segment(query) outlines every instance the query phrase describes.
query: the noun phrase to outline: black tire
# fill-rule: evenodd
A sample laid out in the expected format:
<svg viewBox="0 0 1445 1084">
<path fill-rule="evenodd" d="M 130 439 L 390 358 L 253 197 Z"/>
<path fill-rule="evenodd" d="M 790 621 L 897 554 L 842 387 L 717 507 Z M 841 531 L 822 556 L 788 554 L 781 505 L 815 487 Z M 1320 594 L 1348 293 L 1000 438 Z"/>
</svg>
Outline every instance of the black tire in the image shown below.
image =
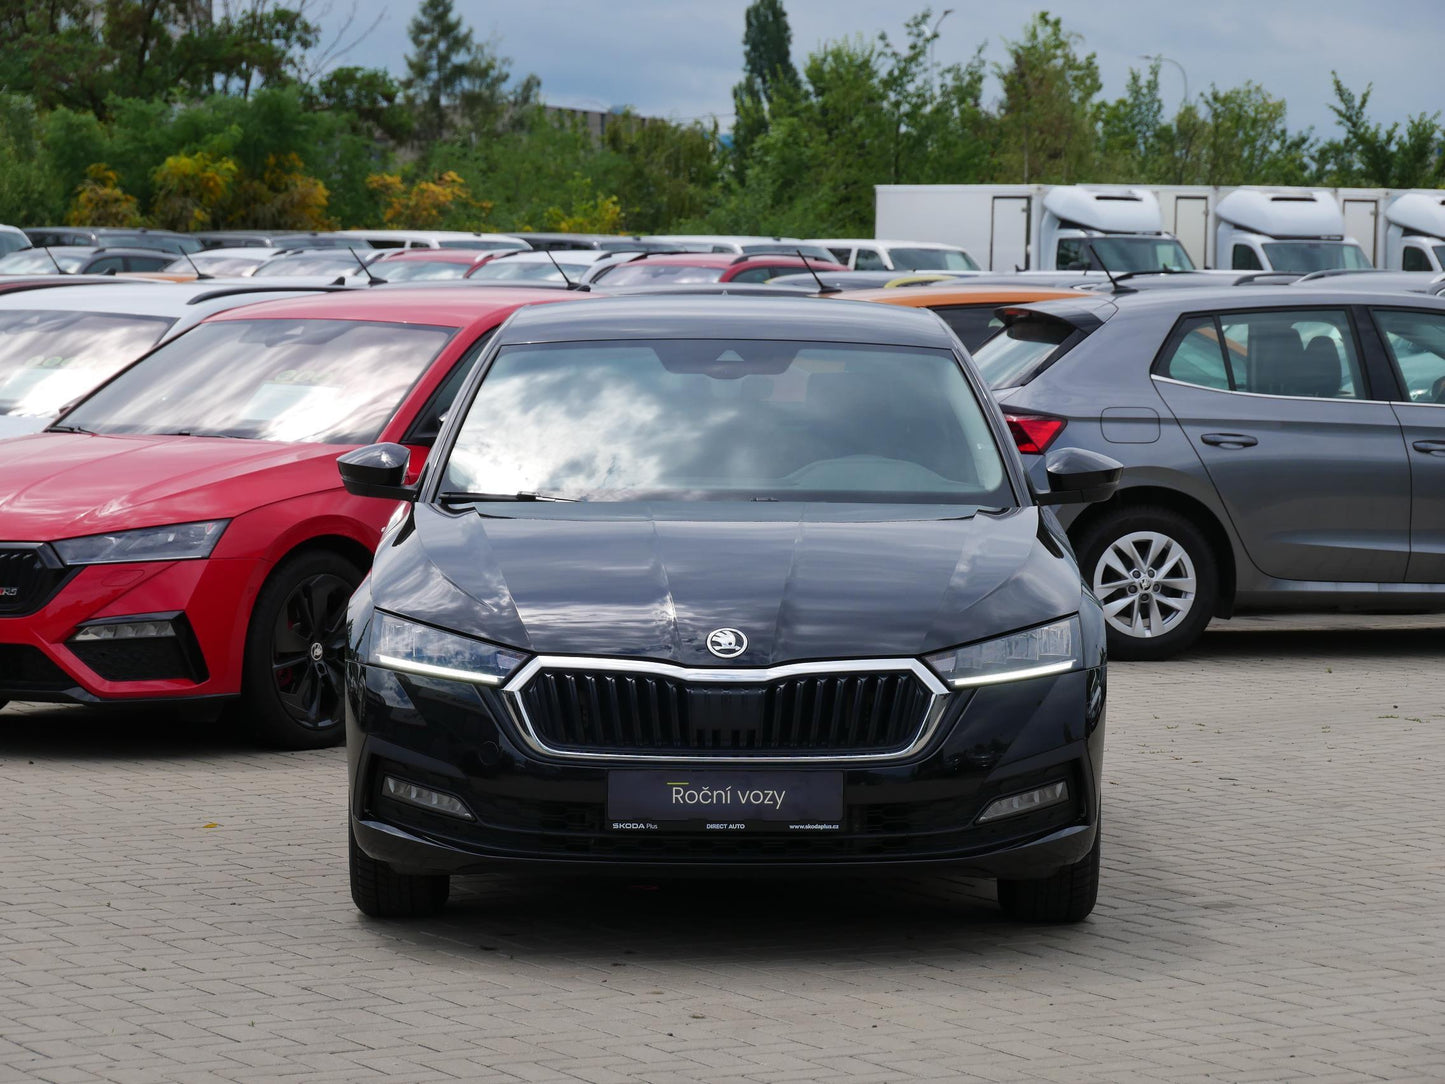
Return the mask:
<svg viewBox="0 0 1445 1084">
<path fill-rule="evenodd" d="M 351 893 L 355 906 L 366 915 L 377 918 L 416 918 L 435 914 L 443 908 L 449 896 L 450 879 L 448 875 L 409 875 L 397 873 L 389 866 L 365 854 L 349 830 L 349 860 Z"/>
<path fill-rule="evenodd" d="M 240 722 L 263 743 L 284 749 L 313 749 L 336 745 L 344 739 L 344 666 L 346 602 L 364 576 L 352 562 L 330 550 L 314 550 L 288 557 L 275 568 L 259 592 L 249 624 L 245 649 L 241 699 L 236 708 Z"/>
<path fill-rule="evenodd" d="M 1174 509 L 1161 506 L 1127 507 L 1105 515 L 1086 526 L 1077 539 L 1075 546 L 1084 580 L 1105 605 L 1109 656 L 1122 660 L 1159 660 L 1172 657 L 1192 646 L 1203 634 L 1218 605 L 1219 560 L 1207 537 L 1194 521 Z M 1145 587 L 1130 595 L 1122 585 L 1132 582 L 1123 574 L 1120 553 L 1132 554 L 1141 561 L 1147 554 L 1151 535 L 1172 541 L 1182 551 L 1183 561 L 1172 551 L 1167 551 L 1171 569 L 1135 568 L 1134 588 Z M 1162 574 L 1157 584 L 1142 575 L 1148 572 L 1178 571 L 1183 568 L 1193 569 L 1193 598 L 1186 611 L 1165 616 L 1182 601 L 1182 592 L 1169 585 Z M 1125 602 L 1125 609 L 1111 615 L 1111 603 Z M 1119 626 L 1126 623 L 1140 631 L 1131 632 Z M 1155 629 L 1148 625 L 1160 618 Z"/>
<path fill-rule="evenodd" d="M 999 906 L 1006 917 L 1015 921 L 1037 923 L 1076 923 L 1087 917 L 1094 908 L 1097 899 L 1100 871 L 1101 829 L 1089 853 L 1080 861 L 1064 867 L 1048 877 L 1039 879 L 1017 880 L 1000 879 L 997 884 Z"/>
</svg>

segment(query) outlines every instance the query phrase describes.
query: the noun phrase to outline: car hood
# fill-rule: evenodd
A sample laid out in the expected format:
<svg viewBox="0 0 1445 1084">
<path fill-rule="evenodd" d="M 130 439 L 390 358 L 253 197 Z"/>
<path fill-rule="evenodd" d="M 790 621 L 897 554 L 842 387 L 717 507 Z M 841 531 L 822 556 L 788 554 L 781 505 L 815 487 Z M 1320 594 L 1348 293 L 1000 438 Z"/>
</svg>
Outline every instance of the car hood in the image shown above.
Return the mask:
<svg viewBox="0 0 1445 1084">
<path fill-rule="evenodd" d="M 5 441 L 0 447 L 4 465 L 0 475 L 0 540 L 46 541 L 116 530 L 236 516 L 257 507 L 296 496 L 341 487 L 334 459 L 346 449 L 334 445 L 273 443 L 238 439 L 40 433 Z"/>
<path fill-rule="evenodd" d="M 1037 624 L 1079 609 L 1081 586 L 1075 566 L 1042 532 L 1035 508 L 943 518 L 936 506 L 912 515 L 895 507 L 804 504 L 700 504 L 680 512 L 677 505 L 627 506 L 629 511 L 600 514 L 561 504 L 523 513 L 514 506 L 483 505 L 451 512 L 422 504 L 381 546 L 371 582 L 372 602 L 382 609 L 534 652 L 646 657 L 694 665 L 760 666 L 813 658 L 911 656 Z M 748 640 L 745 653 L 726 662 L 708 653 L 705 638 L 719 627 L 741 630 Z"/>
</svg>

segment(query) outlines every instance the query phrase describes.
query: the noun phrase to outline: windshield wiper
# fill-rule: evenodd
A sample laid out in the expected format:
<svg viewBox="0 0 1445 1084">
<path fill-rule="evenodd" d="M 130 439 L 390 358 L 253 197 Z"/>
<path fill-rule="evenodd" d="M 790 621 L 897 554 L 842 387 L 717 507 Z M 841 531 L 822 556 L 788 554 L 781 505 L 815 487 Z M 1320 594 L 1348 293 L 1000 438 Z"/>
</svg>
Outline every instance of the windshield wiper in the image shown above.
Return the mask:
<svg viewBox="0 0 1445 1084">
<path fill-rule="evenodd" d="M 445 502 L 478 502 L 493 501 L 502 502 L 506 501 L 525 502 L 554 502 L 577 503 L 577 499 L 534 492 L 518 492 L 509 494 L 495 493 L 484 493 L 461 491 L 444 491 L 437 496 L 439 500 Z"/>
<path fill-rule="evenodd" d="M 48 432 L 78 433 L 88 435 L 97 435 L 94 431 L 75 425 L 53 425 L 49 427 Z"/>
</svg>

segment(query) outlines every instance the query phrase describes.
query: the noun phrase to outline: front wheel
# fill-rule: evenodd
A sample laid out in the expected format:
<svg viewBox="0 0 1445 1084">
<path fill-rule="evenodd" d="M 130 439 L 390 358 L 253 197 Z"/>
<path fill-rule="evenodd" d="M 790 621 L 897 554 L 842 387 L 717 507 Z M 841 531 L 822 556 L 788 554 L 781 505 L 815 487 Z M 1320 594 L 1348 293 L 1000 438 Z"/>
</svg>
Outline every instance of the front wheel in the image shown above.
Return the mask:
<svg viewBox="0 0 1445 1084">
<path fill-rule="evenodd" d="M 367 855 L 358 845 L 353 834 L 349 832 L 349 859 L 351 891 L 354 905 L 366 915 L 379 918 L 402 918 L 423 917 L 437 913 L 444 907 L 450 892 L 450 877 L 444 874 L 426 875 L 411 875 L 398 873 L 386 864 Z"/>
<path fill-rule="evenodd" d="M 1217 561 L 1209 541 L 1193 521 L 1169 507 L 1138 507 L 1124 509 L 1102 518 L 1085 529 L 1076 545 L 1082 574 L 1103 607 L 1110 655 L 1121 660 L 1156 660 L 1171 657 L 1197 642 L 1214 613 L 1218 589 Z"/>
<path fill-rule="evenodd" d="M 1044 878 L 1023 880 L 1000 879 L 997 884 L 999 905 L 1005 916 L 1014 921 L 1057 924 L 1079 922 L 1090 914 L 1096 904 L 1100 872 L 1101 829 L 1096 832 L 1095 844 L 1084 858 Z"/>
<path fill-rule="evenodd" d="M 363 576 L 356 566 L 337 553 L 319 550 L 295 555 L 280 563 L 262 587 L 251 616 L 245 650 L 242 695 L 238 708 L 245 725 L 267 744 L 288 749 L 312 749 L 338 744 L 344 737 L 344 662 L 347 603 Z"/>
</svg>

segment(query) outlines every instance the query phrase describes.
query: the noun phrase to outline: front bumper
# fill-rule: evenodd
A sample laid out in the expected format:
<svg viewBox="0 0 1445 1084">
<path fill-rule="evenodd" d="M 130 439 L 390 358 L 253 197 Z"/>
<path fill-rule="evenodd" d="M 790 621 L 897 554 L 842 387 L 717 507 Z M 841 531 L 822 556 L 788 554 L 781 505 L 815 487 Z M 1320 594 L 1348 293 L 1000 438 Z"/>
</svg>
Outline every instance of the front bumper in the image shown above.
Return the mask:
<svg viewBox="0 0 1445 1084">
<path fill-rule="evenodd" d="M 0 617 L 0 700 L 94 703 L 186 699 L 235 695 L 240 689 L 242 655 L 251 599 L 268 569 L 257 560 L 213 559 L 82 566 L 67 574 L 53 595 L 32 613 Z M 91 650 L 87 660 L 70 640 L 82 625 L 108 619 L 156 616 L 174 619 L 181 630 L 174 666 L 162 666 L 161 671 L 175 676 L 131 678 L 155 670 L 155 660 L 142 658 L 131 662 Z"/>
<path fill-rule="evenodd" d="M 606 806 L 609 770 L 659 765 L 621 760 L 605 764 L 542 755 L 522 741 L 498 691 L 388 671 L 351 662 L 348 674 L 347 718 L 351 826 L 358 844 L 368 855 L 407 873 L 479 873 L 504 868 L 587 868 L 601 871 L 694 874 L 746 870 L 804 873 L 948 869 L 968 874 L 1012 878 L 1042 877 L 1085 856 L 1093 845 L 1099 820 L 1105 701 L 1103 667 L 952 694 L 942 723 L 926 746 L 907 759 L 866 764 L 813 759 L 763 767 L 720 758 L 717 769 L 842 771 L 844 812 L 836 831 L 617 831 L 609 828 Z M 1069 801 L 982 825 L 976 818 L 992 800 L 1062 779 L 1069 784 Z M 473 822 L 400 803 L 382 792 L 386 774 L 456 796 L 474 813 Z"/>
</svg>

